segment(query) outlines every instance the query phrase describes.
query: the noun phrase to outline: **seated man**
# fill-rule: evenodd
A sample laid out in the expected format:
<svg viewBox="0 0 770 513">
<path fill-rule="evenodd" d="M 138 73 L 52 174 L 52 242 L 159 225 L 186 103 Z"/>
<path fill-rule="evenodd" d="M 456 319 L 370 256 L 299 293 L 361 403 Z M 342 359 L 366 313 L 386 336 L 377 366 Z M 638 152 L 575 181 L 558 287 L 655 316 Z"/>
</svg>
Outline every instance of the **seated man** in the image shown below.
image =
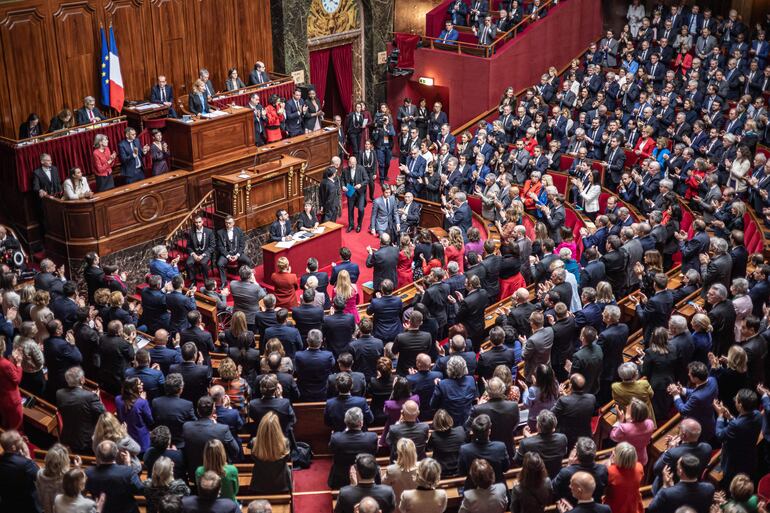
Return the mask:
<svg viewBox="0 0 770 513">
<path fill-rule="evenodd" d="M 452 21 L 448 20 L 445 23 L 445 28 L 440 34 L 437 41 L 440 43 L 448 45 L 455 45 L 459 35 L 458 31 L 454 27 Z"/>
<path fill-rule="evenodd" d="M 84 125 L 98 122 L 107 118 L 96 106 L 96 102 L 95 98 L 91 96 L 84 97 L 84 106 L 76 111 L 76 120 L 78 125 Z"/>
<path fill-rule="evenodd" d="M 270 239 L 271 242 L 278 242 L 292 240 L 293 232 L 288 212 L 283 208 L 276 213 L 276 220 L 271 224 L 269 229 Z"/>
<path fill-rule="evenodd" d="M 270 75 L 266 72 L 266 67 L 264 63 L 260 61 L 257 61 L 254 66 L 254 68 L 249 75 L 249 85 L 256 85 L 263 84 L 271 81 Z"/>
</svg>

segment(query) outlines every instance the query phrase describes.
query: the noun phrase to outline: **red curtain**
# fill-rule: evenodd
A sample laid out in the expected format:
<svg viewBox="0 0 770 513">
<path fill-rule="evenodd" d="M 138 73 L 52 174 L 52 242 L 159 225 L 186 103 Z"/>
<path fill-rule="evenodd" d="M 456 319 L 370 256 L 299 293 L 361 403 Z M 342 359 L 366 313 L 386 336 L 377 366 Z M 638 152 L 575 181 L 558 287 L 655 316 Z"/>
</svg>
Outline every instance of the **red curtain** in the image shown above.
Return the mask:
<svg viewBox="0 0 770 513">
<path fill-rule="evenodd" d="M 415 66 L 414 62 L 414 53 L 420 40 L 420 36 L 404 34 L 396 34 L 396 45 L 399 50 L 399 57 L 397 66 L 401 68 L 412 68 Z"/>
<path fill-rule="evenodd" d="M 323 102 L 325 97 L 325 91 L 327 79 L 331 49 L 326 48 L 324 49 L 316 50 L 311 52 L 309 57 L 310 65 L 310 81 L 315 88 L 319 102 Z"/>
<path fill-rule="evenodd" d="M 334 65 L 336 80 L 340 97 L 346 112 L 351 112 L 353 103 L 352 98 L 353 87 L 352 80 L 352 43 L 331 48 L 331 58 Z"/>
</svg>

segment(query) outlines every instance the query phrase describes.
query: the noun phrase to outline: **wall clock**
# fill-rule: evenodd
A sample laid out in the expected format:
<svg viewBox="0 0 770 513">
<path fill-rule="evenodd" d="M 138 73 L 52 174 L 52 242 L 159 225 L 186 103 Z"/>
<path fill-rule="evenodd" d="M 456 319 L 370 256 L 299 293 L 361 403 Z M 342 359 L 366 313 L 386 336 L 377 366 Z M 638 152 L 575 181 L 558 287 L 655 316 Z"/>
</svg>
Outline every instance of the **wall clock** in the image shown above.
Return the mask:
<svg viewBox="0 0 770 513">
<path fill-rule="evenodd" d="M 341 1 L 342 0 L 322 0 L 322 5 L 325 11 L 330 14 L 335 12 L 339 8 Z"/>
</svg>

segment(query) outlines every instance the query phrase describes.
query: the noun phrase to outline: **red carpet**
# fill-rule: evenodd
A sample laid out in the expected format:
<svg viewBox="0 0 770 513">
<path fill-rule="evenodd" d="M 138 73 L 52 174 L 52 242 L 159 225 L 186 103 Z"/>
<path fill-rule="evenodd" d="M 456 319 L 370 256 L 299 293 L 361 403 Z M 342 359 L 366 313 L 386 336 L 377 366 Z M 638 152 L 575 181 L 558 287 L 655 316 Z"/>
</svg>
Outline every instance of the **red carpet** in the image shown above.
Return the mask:
<svg viewBox="0 0 770 513">
<path fill-rule="evenodd" d="M 313 460 L 310 468 L 305 470 L 300 470 L 293 472 L 294 485 L 293 508 L 295 512 L 327 513 L 332 511 L 332 496 L 327 484 L 327 479 L 329 471 L 331 467 L 331 459 L 326 458 L 320 459 L 317 458 Z"/>
</svg>

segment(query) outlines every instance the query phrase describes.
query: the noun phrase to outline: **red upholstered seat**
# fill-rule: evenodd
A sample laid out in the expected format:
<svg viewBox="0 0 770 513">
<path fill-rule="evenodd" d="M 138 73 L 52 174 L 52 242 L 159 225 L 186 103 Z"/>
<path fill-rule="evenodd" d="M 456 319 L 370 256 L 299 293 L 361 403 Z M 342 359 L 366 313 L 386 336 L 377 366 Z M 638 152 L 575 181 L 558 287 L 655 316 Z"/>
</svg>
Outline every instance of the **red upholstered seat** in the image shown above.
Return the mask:
<svg viewBox="0 0 770 513">
<path fill-rule="evenodd" d="M 770 474 L 767 474 L 760 479 L 758 483 L 757 490 L 757 494 L 761 500 L 766 501 L 770 500 Z"/>
<path fill-rule="evenodd" d="M 559 169 L 562 170 L 566 170 L 570 168 L 575 158 L 575 157 L 571 155 L 563 154 L 560 159 Z"/>
<path fill-rule="evenodd" d="M 482 204 L 480 196 L 470 195 L 467 198 L 468 204 L 473 212 L 481 214 L 482 210 Z"/>
<path fill-rule="evenodd" d="M 563 174 L 559 174 L 553 173 L 555 174 L 551 174 L 553 181 L 554 185 L 560 193 L 566 196 L 568 187 L 568 179 L 567 175 Z"/>
<path fill-rule="evenodd" d="M 634 151 L 626 149 L 624 149 L 624 153 L 626 157 L 625 166 L 625 167 L 630 168 L 639 160 L 640 156 L 635 153 Z"/>
</svg>

